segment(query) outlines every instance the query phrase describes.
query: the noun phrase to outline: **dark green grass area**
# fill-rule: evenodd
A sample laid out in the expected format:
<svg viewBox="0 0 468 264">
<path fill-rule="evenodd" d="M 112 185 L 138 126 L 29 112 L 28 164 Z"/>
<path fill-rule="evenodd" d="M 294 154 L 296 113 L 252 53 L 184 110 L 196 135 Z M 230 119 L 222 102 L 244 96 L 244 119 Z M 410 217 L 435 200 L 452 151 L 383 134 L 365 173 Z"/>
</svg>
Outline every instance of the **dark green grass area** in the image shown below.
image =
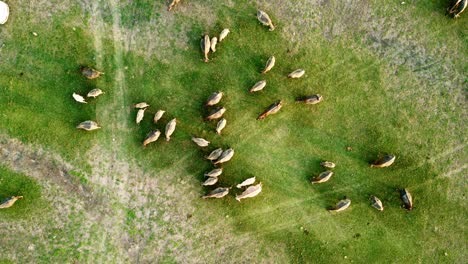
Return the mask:
<svg viewBox="0 0 468 264">
<path fill-rule="evenodd" d="M 21 140 L 47 146 L 71 159 L 79 157 L 96 144 L 111 146 L 113 136 L 123 143 L 117 147 L 119 158 L 133 160 L 153 177 L 174 176 L 173 180 L 195 180 L 200 195 L 212 189 L 198 186 L 204 179 L 203 173 L 213 168 L 203 157 L 217 147 L 233 147 L 237 154 L 226 164 L 218 186 L 232 186 L 231 194 L 226 199 L 193 201 L 198 209 L 219 212 L 219 222 L 228 214 L 233 220 L 238 236 L 249 235 L 267 245 L 285 247 L 291 263 L 391 262 L 428 263 L 462 263 L 467 255 L 464 251 L 466 207 L 463 203 L 467 185 L 459 175 L 448 177 L 466 157 L 466 152 L 459 153 L 455 150 L 466 145 L 464 106 L 456 103 L 459 86 L 443 87 L 444 80 L 458 79 L 466 69 L 466 60 L 452 53 L 444 58 L 434 58 L 441 65 L 449 65 L 455 72 L 434 81 L 419 74 L 421 70 L 405 65 L 395 65 L 390 58 L 371 49 L 360 31 L 351 32 L 328 42 L 319 31 L 310 32 L 308 44 L 299 47 L 283 38 L 280 21 L 277 30 L 270 32 L 255 20 L 255 8 L 244 3 L 229 9 L 218 3 L 214 9 L 218 19 L 211 25 L 203 25 L 196 19 L 174 14 L 177 25 L 190 24 L 188 49 L 171 51 L 172 57 L 161 60 L 159 56 L 143 57 L 132 51 L 122 53 L 122 65 L 116 65 L 113 43 L 108 35 L 103 40 L 103 70 L 107 75 L 96 81 L 89 81 L 79 76 L 79 65 L 94 65 L 96 61 L 91 34 L 80 28 L 74 30 L 57 22 L 52 32 L 37 30 L 39 37 L 32 37 L 28 27 L 18 28 L 1 51 L 7 63 L 1 63 L 0 102 L 0 129 Z M 416 2 L 405 10 L 389 13 L 401 4 L 397 1 L 376 6 L 376 15 L 412 17 L 421 21 L 412 33 L 430 51 L 437 50 L 442 41 L 461 49 L 466 46 L 466 32 L 460 24 L 466 23 L 466 18 L 453 22 L 439 13 L 442 4 Z M 120 27 L 134 29 L 161 16 L 151 12 L 158 5 L 144 1 L 127 3 L 122 10 Z M 221 136 L 214 133 L 216 122 L 203 121 L 209 110 L 202 105 L 213 91 L 223 91 L 225 95 L 220 104 L 226 107 L 227 125 Z M 232 29 L 226 40 L 218 44 L 216 53 L 210 55 L 211 62 L 204 63 L 200 48 L 200 37 L 205 33 L 216 35 L 225 27 Z M 240 192 L 234 185 L 253 175 L 263 184 L 263 191 L 258 197 L 237 202 L 233 196 Z M 13 176 L 22 179 L 0 186 L 0 195 L 19 195 L 22 191 L 37 188 L 21 176 Z M 323 160 L 335 161 L 337 165 L 330 182 L 313 186 L 309 180 L 324 170 L 319 164 Z M 75 103 L 70 95 L 75 91 L 84 94 L 96 86 L 106 91 L 105 95 L 85 105 Z M 370 169 L 369 163 L 387 152 L 397 156 L 395 165 L 384 169 Z M 103 124 L 103 129 L 93 134 L 75 130 L 76 123 L 92 118 Z M 258 122 L 255 117 L 278 98 L 285 102 L 282 111 Z M 397 188 L 408 188 L 414 197 L 415 207 L 410 213 L 402 208 Z M 294 97 L 321 93 L 325 100 L 316 106 L 294 103 Z M 135 123 L 136 111 L 130 105 L 146 100 L 150 105 L 144 120 L 138 127 Z M 326 210 L 345 196 L 353 200 L 350 209 L 341 213 L 331 213 Z M 36 207 L 29 198 L 20 201 L 10 217 L 17 217 Z M 140 144 L 153 128 L 163 132 L 159 140 L 145 148 Z M 165 124 L 175 117 L 179 122 L 170 142 L 164 141 Z M 125 221 L 130 236 L 136 236 L 142 231 L 131 228 L 137 213 L 128 209 Z M 369 195 L 379 196 L 385 207 L 384 213 L 370 207 Z M 200 149 L 189 139 L 193 136 L 204 137 L 212 143 L 207 149 Z M 262 79 L 268 80 L 266 89 L 250 95 L 248 88 Z M 82 257 L 69 249 L 58 249 L 52 253 L 64 261 L 70 253 L 78 260 Z M 267 74 L 260 74 L 268 58 L 273 55 L 277 58 L 276 66 Z M 306 76 L 296 80 L 287 79 L 287 74 L 298 68 L 306 69 Z M 123 90 L 117 90 L 114 76 L 122 69 L 125 77 Z M 157 124 L 152 124 L 152 115 L 159 109 L 167 110 L 164 116 Z M 14 175 L 1 169 L 0 180 Z M 87 177 L 75 172 L 83 185 L 88 183 Z M 108 12 L 103 19 L 107 24 L 113 21 Z M 169 255 L 162 262 L 174 263 L 174 257 Z M 107 107 L 117 101 L 122 104 L 117 109 Z M 32 195 L 41 196 L 38 188 Z M 74 230 L 74 221 L 67 228 Z M 99 228 L 89 230 L 98 234 Z"/>
<path fill-rule="evenodd" d="M 41 196 L 41 188 L 37 183 L 37 182 L 29 177 L 12 172 L 0 166 L 0 202 L 13 196 L 23 196 L 23 199 L 17 200 L 14 206 L 0 210 L 0 214 L 1 218 L 11 221 L 27 219 L 31 220 L 32 216 L 47 208 Z"/>
</svg>

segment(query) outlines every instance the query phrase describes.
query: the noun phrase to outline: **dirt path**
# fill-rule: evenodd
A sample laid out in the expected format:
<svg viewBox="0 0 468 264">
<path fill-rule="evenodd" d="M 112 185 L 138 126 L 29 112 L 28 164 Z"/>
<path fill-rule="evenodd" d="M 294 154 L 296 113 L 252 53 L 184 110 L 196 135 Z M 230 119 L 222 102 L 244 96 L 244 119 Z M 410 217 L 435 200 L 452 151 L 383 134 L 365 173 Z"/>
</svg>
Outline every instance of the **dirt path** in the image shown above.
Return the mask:
<svg viewBox="0 0 468 264">
<path fill-rule="evenodd" d="M 35 248 L 42 248 L 48 252 L 56 249 L 61 246 L 67 246 L 69 250 L 83 250 L 89 246 L 85 239 L 81 246 L 75 248 L 74 241 L 67 241 L 61 245 L 57 245 L 55 240 L 37 240 L 41 237 L 47 237 L 52 230 L 62 230 L 73 229 L 76 224 L 80 225 L 80 230 L 74 234 L 78 240 L 86 238 L 91 233 L 92 224 L 102 219 L 104 215 L 109 214 L 109 204 L 89 186 L 80 183 L 80 179 L 73 175 L 74 172 L 79 172 L 79 168 L 65 161 L 58 155 L 52 153 L 41 147 L 25 144 L 4 134 L 0 134 L 0 164 L 14 171 L 34 178 L 42 187 L 42 198 L 48 206 L 48 211 L 40 215 L 25 216 L 32 222 L 12 221 L 1 221 L 0 235 L 5 237 L 4 243 L 12 243 L 4 248 L 13 250 L 4 250 L 3 257 L 13 260 L 27 260 L 35 263 L 37 259 Z M 66 234 L 59 234 L 53 236 L 63 240 Z M 15 239 L 5 239 L 15 233 Z M 71 220 L 79 215 L 79 219 Z M 99 232 L 104 230 L 96 230 L 92 232 Z"/>
<path fill-rule="evenodd" d="M 77 194 L 84 198 L 92 197 L 87 187 L 80 184 L 78 180 L 71 175 L 70 172 L 75 169 L 72 165 L 64 161 L 60 156 L 50 154 L 41 147 L 37 148 L 24 144 L 17 139 L 13 139 L 4 134 L 0 134 L 0 163 L 4 166 L 8 167 L 14 171 L 30 176 L 40 181 L 45 180 L 55 184 L 60 185 L 66 190 Z"/>
</svg>

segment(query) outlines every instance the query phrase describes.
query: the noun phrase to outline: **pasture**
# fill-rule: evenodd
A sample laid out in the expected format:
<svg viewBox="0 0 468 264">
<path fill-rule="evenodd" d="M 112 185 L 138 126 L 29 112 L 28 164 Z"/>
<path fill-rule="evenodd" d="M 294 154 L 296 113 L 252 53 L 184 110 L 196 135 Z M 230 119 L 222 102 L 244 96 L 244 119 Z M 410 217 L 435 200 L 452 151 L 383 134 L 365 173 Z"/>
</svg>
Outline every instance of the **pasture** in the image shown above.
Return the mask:
<svg viewBox="0 0 468 264">
<path fill-rule="evenodd" d="M 467 88 L 467 13 L 455 20 L 445 15 L 446 1 L 338 1 L 300 0 L 294 1 L 184 0 L 169 13 L 166 1 L 106 1 L 36 0 L 32 1 L 9 1 L 10 18 L 0 31 L 0 199 L 13 195 L 25 196 L 14 207 L 0 211 L 0 263 L 365 263 L 464 263 L 467 258 L 466 250 L 467 130 L 466 94 Z M 217 147 L 235 149 L 234 158 L 223 166 L 224 172 L 216 186 L 233 186 L 229 195 L 216 201 L 199 198 L 213 188 L 202 187 L 203 173 L 214 168 L 204 157 Z M 226 108 L 227 125 L 220 136 L 215 133 L 216 122 L 202 120 L 208 112 L 203 103 L 215 91 L 225 92 L 220 104 Z M 236 184 L 254 175 L 263 185 L 263 191 L 256 198 L 235 201 Z M 218 35 L 225 27 L 231 31 L 205 64 L 200 47 L 202 34 Z M 177 117 L 177 127 L 169 143 L 162 137 L 145 148 L 141 145 L 147 133 L 154 129 L 164 130 L 166 122 Z M 309 180 L 324 170 L 319 164 L 323 159 L 335 162 L 334 176 L 327 183 L 312 185 Z M 84 105 L 74 102 L 72 92 L 84 94 L 97 87 L 106 93 Z M 387 152 L 398 157 L 390 168 L 370 169 L 369 163 Z M 278 113 L 260 121 L 255 119 L 266 107 L 280 98 L 285 104 Z M 408 188 L 414 197 L 414 210 L 403 210 L 397 188 Z M 257 8 L 267 12 L 277 27 L 273 32 L 262 26 L 255 17 Z M 330 213 L 326 209 L 344 196 L 352 200 L 351 208 L 339 213 Z M 91 66 L 106 73 L 96 80 L 86 80 L 79 72 L 80 66 Z M 151 104 L 140 126 L 135 124 L 136 111 L 131 105 L 144 101 Z M 297 104 L 295 97 L 320 93 L 324 99 L 317 105 Z M 96 120 L 103 128 L 92 132 L 78 131 L 74 126 L 85 120 Z M 369 195 L 377 195 L 386 209 L 381 213 L 370 206 Z M 267 80 L 265 90 L 251 94 L 248 89 L 259 80 Z M 199 148 L 191 140 L 192 136 L 203 137 L 212 143 L 206 148 Z M 276 66 L 266 74 L 260 74 L 267 59 L 276 56 Z M 301 79 L 288 79 L 287 75 L 300 67 L 307 72 Z M 157 124 L 152 124 L 152 115 L 159 109 L 167 111 Z"/>
</svg>

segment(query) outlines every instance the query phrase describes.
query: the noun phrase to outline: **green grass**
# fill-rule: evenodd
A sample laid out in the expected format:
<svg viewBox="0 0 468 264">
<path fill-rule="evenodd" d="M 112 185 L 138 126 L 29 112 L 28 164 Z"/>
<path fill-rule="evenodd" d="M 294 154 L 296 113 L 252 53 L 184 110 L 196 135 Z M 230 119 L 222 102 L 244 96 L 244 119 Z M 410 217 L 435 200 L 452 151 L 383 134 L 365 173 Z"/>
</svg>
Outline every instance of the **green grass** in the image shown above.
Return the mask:
<svg viewBox="0 0 468 264">
<path fill-rule="evenodd" d="M 450 177 L 442 177 L 461 167 L 466 157 L 465 106 L 459 103 L 466 88 L 466 58 L 460 50 L 466 49 L 466 16 L 455 22 L 443 16 L 440 3 L 411 2 L 403 8 L 398 0 L 386 4 L 370 1 L 376 16 L 385 20 L 383 31 L 396 27 L 401 36 L 388 41 L 388 47 L 374 49 L 362 28 L 337 36 L 331 41 L 324 38 L 320 28 L 307 33 L 301 46 L 284 38 L 281 31 L 286 22 L 273 10 L 268 10 L 279 25 L 277 30 L 270 32 L 255 21 L 255 6 L 236 1 L 236 8 L 229 8 L 220 3 L 210 3 L 217 20 L 207 26 L 196 15 L 174 12 L 175 26 L 166 30 L 188 35 L 187 49 L 164 49 L 161 56 L 144 57 L 136 50 L 117 54 L 111 32 L 103 33 L 103 51 L 94 51 L 92 35 L 85 26 L 72 30 L 65 20 L 78 17 L 80 7 L 74 6 L 68 14 L 58 15 L 50 25 L 23 24 L 20 16 L 2 30 L 10 33 L 0 54 L 6 63 L 1 63 L 0 105 L 0 131 L 25 142 L 42 145 L 78 164 L 87 164 L 86 153 L 97 144 L 116 152 L 120 159 L 134 161 L 153 176 L 163 178 L 168 171 L 175 171 L 171 182 L 203 180 L 203 172 L 212 168 L 202 157 L 217 147 L 233 147 L 236 153 L 232 161 L 226 164 L 218 186 L 232 186 L 249 177 L 256 176 L 263 184 L 263 191 L 258 197 L 237 202 L 230 194 L 226 199 L 191 201 L 199 212 L 220 212 L 210 224 L 215 225 L 229 214 L 236 236 L 250 235 L 261 242 L 258 248 L 283 247 L 291 263 L 391 262 L 432 263 L 462 263 L 466 257 L 463 244 L 467 237 L 463 223 L 468 213 L 461 197 L 466 190 L 462 175 L 466 169 Z M 141 1 L 122 4 L 120 27 L 126 30 L 141 29 L 151 23 L 164 23 L 165 14 L 159 14 L 160 4 Z M 225 116 L 228 123 L 221 137 L 213 133 L 216 123 L 202 121 L 207 112 L 202 104 L 212 92 L 220 90 L 226 94 L 221 103 L 228 109 Z M 219 44 L 209 63 L 203 63 L 198 39 L 204 32 L 219 32 L 227 26 L 232 30 L 225 41 Z M 141 141 L 152 128 L 163 130 L 166 122 L 175 117 L 179 120 L 171 143 L 160 140 L 142 150 Z M 31 197 L 40 197 L 39 187 L 23 176 L 16 175 L 16 180 L 0 186 L 0 196 L 27 191 Z M 166 114 L 158 124 L 152 125 L 150 114 L 139 127 L 134 124 L 136 112 L 129 107 L 140 100 L 151 104 L 150 112 L 165 108 Z M 86 261 L 86 254 L 53 244 L 55 249 L 40 257 L 40 261 L 76 259 Z M 328 183 L 312 186 L 308 181 L 323 170 L 319 164 L 323 159 L 337 162 L 335 174 Z M 97 81 L 84 80 L 78 73 L 79 65 L 94 65 L 100 60 L 106 75 Z M 97 85 L 107 93 L 85 106 L 72 101 L 71 93 L 77 91 L 83 94 Z M 126 231 L 133 240 L 145 235 L 133 226 L 139 221 L 135 209 L 124 206 Z M 397 155 L 396 165 L 385 169 L 370 169 L 368 163 L 385 152 Z M 262 110 L 278 98 L 284 100 L 284 107 L 279 113 L 262 121 L 254 120 Z M 408 187 L 416 201 L 412 212 L 403 211 L 396 188 Z M 74 125 L 86 119 L 97 119 L 104 128 L 94 133 L 77 132 Z M 20 217 L 32 210 L 40 211 L 30 198 L 24 198 L 8 217 Z M 295 104 L 295 96 L 317 94 L 324 95 L 324 102 L 313 106 Z M 325 210 L 344 196 L 352 200 L 351 208 L 339 214 L 331 214 Z M 278 64 L 266 76 L 259 73 L 270 55 L 275 55 Z M 65 227 L 83 243 L 87 243 L 75 228 L 84 218 L 78 216 Z M 189 140 L 194 134 L 212 142 L 208 149 L 199 149 Z M 369 206 L 369 195 L 375 195 L 383 201 L 386 211 L 379 212 Z M 90 184 L 87 174 L 93 170 L 85 166 L 83 170 L 70 173 L 85 185 Z M 268 80 L 263 92 L 248 94 L 248 88 L 261 79 Z M 286 74 L 298 68 L 305 68 L 306 76 L 297 80 L 286 79 Z M 177 252 L 168 251 L 157 257 L 162 263 L 175 263 Z M 124 89 L 120 91 L 114 78 L 125 65 Z M 103 20 L 111 29 L 112 11 L 105 13 Z M 398 56 L 407 57 L 408 64 L 394 64 Z M 0 176 L 2 181 L 14 174 L 2 169 Z M 115 148 L 111 140 L 115 136 L 122 144 Z M 324 21 L 340 21 L 341 17 L 334 15 Z M 201 194 L 211 189 L 192 186 Z M 110 255 L 115 253 L 116 245 L 108 245 Z M 103 231 L 97 227 L 89 229 L 96 234 Z M 268 262 L 268 253 L 261 251 L 261 256 Z M 392 24 L 391 17 L 396 17 L 400 24 Z M 115 64 L 120 55 L 124 65 Z M 31 31 L 39 32 L 39 37 L 32 37 Z M 11 4 L 19 9 L 26 8 L 19 4 Z M 444 49 L 439 43 L 450 43 Z M 94 52 L 102 54 L 101 61 Z"/>
<path fill-rule="evenodd" d="M 1 166 L 0 167 L 0 202 L 12 196 L 23 196 L 23 199 L 18 200 L 14 205 L 14 207 L 0 210 L 0 216 L 5 219 L 12 221 L 23 219 L 30 219 L 31 215 L 39 213 L 46 208 L 43 200 L 41 196 L 41 189 L 39 184 L 29 177 L 12 172 Z"/>
</svg>

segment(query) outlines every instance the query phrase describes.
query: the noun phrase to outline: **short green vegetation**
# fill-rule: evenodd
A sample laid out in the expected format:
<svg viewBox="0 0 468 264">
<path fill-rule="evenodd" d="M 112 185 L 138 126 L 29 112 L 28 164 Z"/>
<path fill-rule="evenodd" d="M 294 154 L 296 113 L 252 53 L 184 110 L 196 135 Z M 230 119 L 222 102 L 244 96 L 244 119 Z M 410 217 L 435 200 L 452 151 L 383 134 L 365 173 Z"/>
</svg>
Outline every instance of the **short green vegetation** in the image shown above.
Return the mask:
<svg viewBox="0 0 468 264">
<path fill-rule="evenodd" d="M 200 188 L 204 172 L 213 168 L 203 157 L 217 147 L 234 148 L 235 157 L 223 166 L 224 172 L 216 186 L 232 186 L 231 194 L 220 200 L 185 201 L 195 208 L 194 229 L 202 223 L 216 227 L 229 220 L 234 241 L 249 237 L 258 241 L 259 255 L 255 262 L 276 262 L 270 256 L 275 247 L 291 263 L 434 263 L 462 263 L 466 261 L 466 170 L 466 47 L 466 15 L 455 21 L 443 15 L 445 5 L 419 1 L 371 1 L 354 5 L 331 0 L 321 5 L 303 3 L 305 10 L 288 11 L 295 1 L 274 1 L 265 7 L 278 28 L 271 32 L 255 19 L 256 4 L 240 1 L 197 1 L 183 0 L 173 13 L 167 13 L 163 4 L 145 0 L 78 4 L 55 2 L 53 14 L 47 23 L 41 22 L 25 3 L 10 3 L 13 11 L 11 21 L 0 29 L 0 132 L 30 144 L 42 146 L 84 169 L 69 172 L 83 187 L 96 188 L 90 175 L 94 170 L 89 164 L 101 155 L 88 156 L 98 146 L 118 159 L 134 163 L 150 178 L 162 178 L 175 186 L 184 180 L 200 196 L 214 188 Z M 78 228 L 84 223 L 86 207 L 74 210 L 73 219 L 63 225 L 64 230 L 52 229 L 29 259 L 41 262 L 64 261 L 92 262 L 93 246 L 99 245 L 98 260 L 115 261 L 126 254 L 117 242 L 103 239 L 103 227 L 97 223 L 86 223 L 88 235 L 84 236 Z M 170 206 L 173 196 L 152 200 L 138 209 L 127 207 L 130 202 L 114 193 L 114 207 L 106 208 L 105 218 L 118 218 L 130 243 L 171 244 L 175 250 L 141 248 L 144 257 L 164 263 L 177 263 L 184 246 L 166 240 L 149 227 L 153 222 L 163 226 L 169 222 L 158 209 L 164 198 Z M 0 199 L 14 194 L 26 196 L 13 208 L 0 212 L 0 222 L 24 218 L 22 225 L 28 226 L 27 220 L 48 210 L 38 182 L 0 167 Z M 226 108 L 227 125 L 221 136 L 215 133 L 216 122 L 202 121 L 208 110 L 202 105 L 213 91 L 225 92 L 220 104 Z M 232 31 L 205 64 L 200 49 L 200 36 L 219 34 L 224 27 Z M 263 192 L 257 197 L 236 202 L 236 184 L 254 175 L 263 185 Z M 178 120 L 176 131 L 169 143 L 162 137 L 144 149 L 141 144 L 147 133 L 156 128 L 164 132 L 165 124 L 174 117 Z M 322 160 L 335 161 L 334 175 L 327 183 L 312 185 L 310 180 L 324 170 L 319 164 Z M 105 90 L 105 94 L 84 104 L 76 103 L 71 96 L 74 91 L 83 95 L 95 87 Z M 385 153 L 397 155 L 393 166 L 382 169 L 369 168 L 369 163 Z M 261 122 L 255 117 L 278 98 L 284 101 L 283 109 Z M 106 72 L 102 78 L 90 81 L 81 76 L 78 69 L 84 64 Z M 397 188 L 408 188 L 414 199 L 414 209 L 409 212 L 403 209 Z M 144 101 L 150 104 L 143 122 L 137 127 L 132 104 Z M 304 105 L 293 101 L 297 96 L 320 94 L 325 99 L 317 105 Z M 345 196 L 353 200 L 350 209 L 332 214 L 326 210 Z M 96 121 L 104 128 L 91 132 L 77 131 L 74 126 L 87 119 Z M 216 246 L 193 254 L 213 263 L 220 256 Z M 212 142 L 208 148 L 200 149 L 189 139 L 193 136 L 202 137 Z M 386 209 L 381 213 L 370 206 L 371 194 L 381 199 Z M 260 74 L 268 57 L 276 56 L 276 66 L 267 74 Z M 248 89 L 260 79 L 268 82 L 263 91 L 251 94 Z M 307 72 L 301 79 L 288 79 L 286 75 L 300 67 Z M 152 116 L 159 108 L 167 111 L 158 124 L 151 124 Z M 5 250 L 11 253 L 27 236 L 23 234 L 16 243 L 10 239 Z M 170 235 L 178 234 L 177 220 L 166 227 Z M 54 241 L 53 235 L 63 236 L 64 248 Z M 139 256 L 123 259 L 129 262 L 139 261 Z M 229 248 L 226 256 L 233 255 L 237 248 Z M 204 223 L 207 212 L 216 214 Z"/>
<path fill-rule="evenodd" d="M 41 189 L 39 184 L 34 180 L 29 177 L 15 173 L 13 173 L 3 167 L 0 167 L 0 202 L 13 196 L 24 196 L 23 199 L 18 200 L 13 207 L 0 210 L 1 218 L 11 221 L 14 221 L 24 219 L 31 219 L 32 216 L 39 213 L 46 208 L 44 201 L 41 197 Z"/>
</svg>

